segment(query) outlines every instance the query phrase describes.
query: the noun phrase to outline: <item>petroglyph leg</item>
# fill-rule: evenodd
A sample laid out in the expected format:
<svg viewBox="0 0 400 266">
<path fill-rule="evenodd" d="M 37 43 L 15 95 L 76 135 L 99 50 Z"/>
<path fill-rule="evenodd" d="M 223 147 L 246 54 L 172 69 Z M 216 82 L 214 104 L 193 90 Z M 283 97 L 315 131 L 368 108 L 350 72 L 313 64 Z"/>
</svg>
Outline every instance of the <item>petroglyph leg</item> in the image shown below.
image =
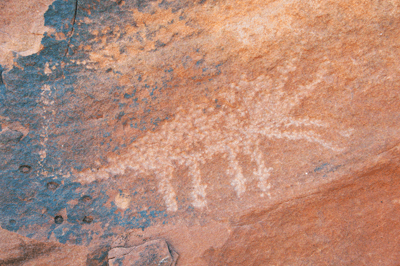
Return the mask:
<svg viewBox="0 0 400 266">
<path fill-rule="evenodd" d="M 192 203 L 194 207 L 201 208 L 205 207 L 207 203 L 206 198 L 206 189 L 207 185 L 201 184 L 201 173 L 197 162 L 193 162 L 190 168 L 190 175 L 192 178 L 193 185 L 193 189 L 192 193 L 193 203 Z"/>
<path fill-rule="evenodd" d="M 166 206 L 168 211 L 174 212 L 177 211 L 178 207 L 176 199 L 176 194 L 172 186 L 171 182 L 171 178 L 173 173 L 173 169 L 172 167 L 168 167 L 165 172 L 161 172 L 156 175 L 160 178 L 159 185 L 159 191 L 163 196 Z"/>
<path fill-rule="evenodd" d="M 263 159 L 263 155 L 261 151 L 259 150 L 258 145 L 257 145 L 254 151 L 254 158 L 256 162 L 257 166 L 257 167 L 253 173 L 254 175 L 258 180 L 258 187 L 263 191 L 262 196 L 271 188 L 271 184 L 268 182 L 269 176 L 270 178 L 270 173 L 273 169 L 274 168 L 264 166 L 266 165 Z"/>
<path fill-rule="evenodd" d="M 239 162 L 236 158 L 236 153 L 231 152 L 229 156 L 229 163 L 228 174 L 234 177 L 234 178 L 231 183 L 231 184 L 234 188 L 238 197 L 240 197 L 246 190 L 246 181 L 243 175 L 241 165 L 240 167 Z"/>
</svg>

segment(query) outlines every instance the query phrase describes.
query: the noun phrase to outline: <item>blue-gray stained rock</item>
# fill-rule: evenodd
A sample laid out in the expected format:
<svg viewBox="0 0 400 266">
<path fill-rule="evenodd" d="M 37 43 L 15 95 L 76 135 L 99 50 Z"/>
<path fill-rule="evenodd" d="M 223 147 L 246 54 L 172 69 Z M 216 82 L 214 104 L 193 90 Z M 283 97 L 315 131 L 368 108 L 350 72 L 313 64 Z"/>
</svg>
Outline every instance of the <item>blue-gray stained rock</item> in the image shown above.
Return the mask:
<svg viewBox="0 0 400 266">
<path fill-rule="evenodd" d="M 23 133 L 20 132 L 15 130 L 6 129 L 1 131 L 0 132 L 0 143 L 2 144 L 15 143 L 19 141 L 23 136 Z"/>
</svg>

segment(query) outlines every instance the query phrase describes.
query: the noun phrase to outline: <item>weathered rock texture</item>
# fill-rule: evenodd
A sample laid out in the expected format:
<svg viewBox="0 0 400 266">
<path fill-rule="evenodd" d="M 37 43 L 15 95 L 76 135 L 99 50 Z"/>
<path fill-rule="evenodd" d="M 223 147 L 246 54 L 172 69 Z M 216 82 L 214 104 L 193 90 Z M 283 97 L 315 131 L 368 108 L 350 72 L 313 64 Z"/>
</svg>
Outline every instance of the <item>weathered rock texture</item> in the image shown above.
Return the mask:
<svg viewBox="0 0 400 266">
<path fill-rule="evenodd" d="M 156 239 L 165 239 L 179 255 L 178 265 L 399 265 L 400 193 L 399 187 L 400 98 L 400 2 L 371 0 L 306 1 L 160 0 L 56 0 L 51 3 L 43 1 L 3 1 L 0 26 L 0 74 L 0 224 L 2 228 L 39 241 L 84 246 L 88 250 L 86 264 L 103 265 L 111 248 L 137 246 Z M 25 25 L 21 22 L 24 15 L 29 18 Z"/>
<path fill-rule="evenodd" d="M 87 250 L 85 247 L 81 247 L 69 245 L 64 245 L 56 243 L 50 243 L 42 242 L 27 238 L 12 232 L 0 229 L 0 265 L 5 266 L 17 265 L 32 266 L 46 266 L 50 265 L 67 266 L 76 266 L 85 265 L 87 260 Z"/>
<path fill-rule="evenodd" d="M 163 240 L 153 240 L 141 245 L 127 248 L 118 247 L 111 249 L 108 253 L 109 265 L 137 265 L 160 266 L 175 266 L 179 255 L 175 252 L 170 250 L 167 243 Z"/>
<path fill-rule="evenodd" d="M 42 38 L 44 33 L 52 29 L 44 26 L 44 14 L 53 0 L 28 0 L 24 1 L 2 0 L 0 3 L 0 46 L 0 64 L 12 66 L 13 62 L 13 58 L 15 55 L 26 56 L 39 52 Z"/>
</svg>

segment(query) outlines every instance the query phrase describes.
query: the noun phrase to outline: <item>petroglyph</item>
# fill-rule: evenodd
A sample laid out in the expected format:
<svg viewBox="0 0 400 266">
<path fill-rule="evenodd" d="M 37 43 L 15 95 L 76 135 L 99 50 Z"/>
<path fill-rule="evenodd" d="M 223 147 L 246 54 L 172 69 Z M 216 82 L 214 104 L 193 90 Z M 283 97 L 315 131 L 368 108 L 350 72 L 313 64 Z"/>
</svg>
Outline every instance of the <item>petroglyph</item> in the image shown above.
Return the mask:
<svg viewBox="0 0 400 266">
<path fill-rule="evenodd" d="M 296 119 L 290 116 L 290 110 L 314 90 L 322 79 L 324 73 L 316 73 L 314 81 L 307 85 L 296 89 L 296 93 L 287 96 L 283 89 L 287 75 L 281 75 L 281 79 L 275 80 L 266 76 L 261 76 L 251 82 L 243 76 L 237 84 L 231 84 L 217 94 L 221 107 L 215 107 L 215 103 L 204 103 L 195 105 L 190 109 L 179 108 L 174 118 L 160 126 L 158 130 L 148 133 L 143 137 L 134 142 L 118 155 L 108 158 L 108 166 L 98 169 L 88 169 L 81 172 L 75 172 L 79 182 L 86 183 L 119 175 L 129 175 L 131 179 L 141 174 L 155 175 L 158 180 L 158 190 L 163 195 L 168 211 L 176 211 L 178 207 L 175 189 L 171 181 L 176 178 L 181 178 L 174 172 L 179 165 L 188 168 L 188 176 L 192 181 L 191 197 L 193 206 L 199 208 L 207 206 L 207 189 L 214 184 L 203 182 L 204 176 L 200 166 L 205 165 L 215 157 L 223 158 L 227 164 L 226 175 L 237 196 L 241 197 L 245 194 L 250 181 L 255 180 L 258 184 L 261 196 L 268 195 L 271 188 L 270 178 L 274 173 L 274 169 L 268 164 L 261 148 L 261 141 L 273 141 L 277 139 L 282 139 L 290 142 L 305 141 L 335 153 L 343 151 L 343 148 L 317 134 L 315 129 L 335 130 L 330 128 L 329 124 L 316 120 L 312 120 L 305 117 Z M 253 177 L 245 176 L 243 172 L 241 159 L 243 155 L 250 157 L 252 162 L 255 166 Z M 295 70 L 294 64 L 288 63 L 286 68 L 281 71 L 286 72 Z M 343 132 L 336 132 L 339 137 L 343 137 Z"/>
<path fill-rule="evenodd" d="M 54 108 L 53 106 L 54 102 L 52 99 L 52 88 L 48 85 L 44 85 L 42 89 L 41 94 L 38 100 L 38 104 L 41 106 L 41 110 L 40 114 L 43 121 L 43 128 L 40 133 L 41 141 L 41 150 L 39 151 L 40 159 L 39 163 L 40 167 L 40 175 L 48 176 L 48 174 L 44 167 L 44 163 L 47 157 L 47 146 L 49 138 L 49 122 L 54 114 Z"/>
</svg>

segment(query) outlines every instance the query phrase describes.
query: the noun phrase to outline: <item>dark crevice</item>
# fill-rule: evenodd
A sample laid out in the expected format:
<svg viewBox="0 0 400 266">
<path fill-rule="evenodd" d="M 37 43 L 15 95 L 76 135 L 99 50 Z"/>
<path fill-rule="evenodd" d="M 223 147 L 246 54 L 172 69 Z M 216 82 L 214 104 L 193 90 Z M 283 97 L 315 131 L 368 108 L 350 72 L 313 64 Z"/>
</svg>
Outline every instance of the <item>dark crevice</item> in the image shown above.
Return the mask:
<svg viewBox="0 0 400 266">
<path fill-rule="evenodd" d="M 65 58 L 70 48 L 70 45 L 72 37 L 74 33 L 76 19 L 78 6 L 78 0 L 76 0 L 75 5 L 74 15 L 72 21 L 72 27 L 68 41 L 67 48 L 65 52 L 64 56 Z"/>
<path fill-rule="evenodd" d="M 5 70 L 0 64 L 0 86 L 4 84 L 2 76 L 3 75 L 3 71 Z"/>
</svg>

